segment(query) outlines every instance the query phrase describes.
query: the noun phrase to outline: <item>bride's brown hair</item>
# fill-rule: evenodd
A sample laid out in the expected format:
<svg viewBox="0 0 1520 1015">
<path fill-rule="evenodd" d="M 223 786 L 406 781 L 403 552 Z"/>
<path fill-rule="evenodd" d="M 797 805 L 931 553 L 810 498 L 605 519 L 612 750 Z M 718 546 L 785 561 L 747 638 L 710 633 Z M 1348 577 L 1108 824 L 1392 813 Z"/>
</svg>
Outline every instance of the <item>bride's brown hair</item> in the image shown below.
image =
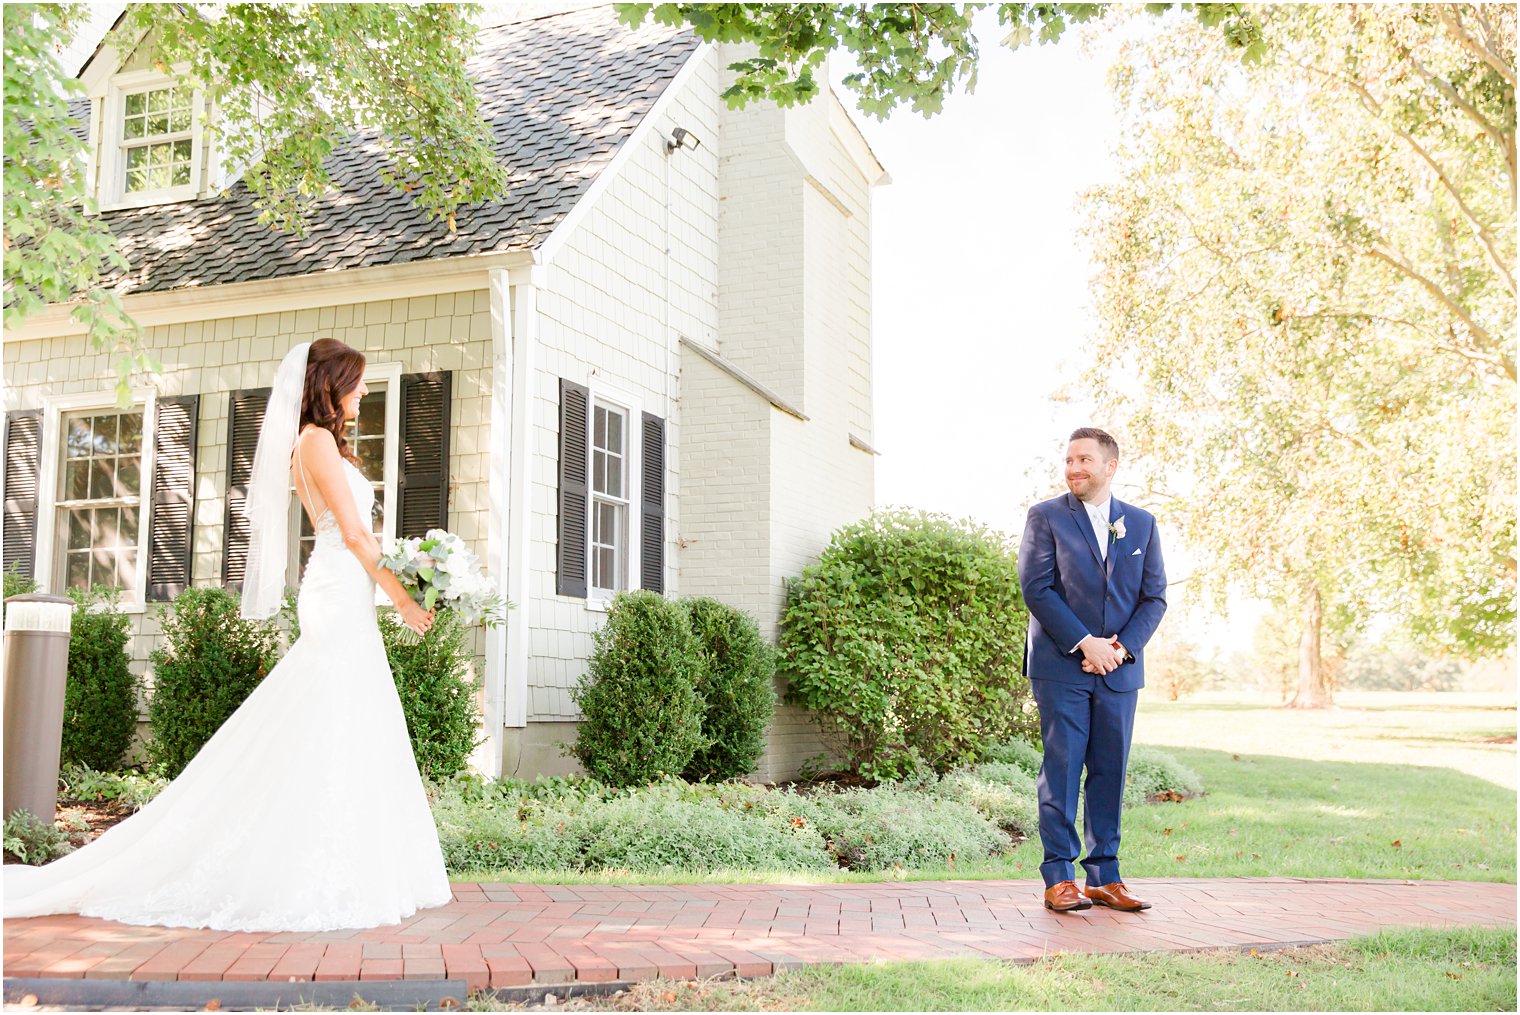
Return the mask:
<svg viewBox="0 0 1520 1015">
<path fill-rule="evenodd" d="M 355 390 L 361 382 L 366 362 L 364 355 L 346 344 L 334 338 L 321 338 L 312 342 L 309 349 L 300 416 L 300 428 L 312 423 L 333 433 L 339 454 L 357 466 L 359 461 L 347 441 L 341 403 L 344 398 Z"/>
</svg>

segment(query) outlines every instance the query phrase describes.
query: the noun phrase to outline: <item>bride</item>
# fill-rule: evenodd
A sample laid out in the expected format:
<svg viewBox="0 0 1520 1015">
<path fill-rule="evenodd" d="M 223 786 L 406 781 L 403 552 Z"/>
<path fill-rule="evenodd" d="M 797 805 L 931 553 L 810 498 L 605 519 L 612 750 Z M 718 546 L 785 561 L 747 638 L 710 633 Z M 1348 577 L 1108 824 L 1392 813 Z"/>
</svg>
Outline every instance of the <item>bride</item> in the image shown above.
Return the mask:
<svg viewBox="0 0 1520 1015">
<path fill-rule="evenodd" d="M 317 536 L 297 598 L 301 635 L 174 781 L 142 809 L 82 848 L 42 867 L 4 866 L 5 918 L 74 912 L 131 924 L 243 931 L 324 931 L 396 924 L 421 908 L 445 905 L 452 897 L 437 836 L 377 624 L 374 587 L 385 589 L 407 626 L 423 634 L 433 622 L 390 572 L 376 566 L 381 550 L 369 527 L 374 495 L 343 433 L 366 392 L 363 354 L 333 338 L 294 347 L 279 366 L 262 424 L 244 513 L 250 523 L 251 541 L 242 597 L 242 615 L 263 620 L 278 611 L 285 587 L 290 488 L 293 484 Z"/>
</svg>

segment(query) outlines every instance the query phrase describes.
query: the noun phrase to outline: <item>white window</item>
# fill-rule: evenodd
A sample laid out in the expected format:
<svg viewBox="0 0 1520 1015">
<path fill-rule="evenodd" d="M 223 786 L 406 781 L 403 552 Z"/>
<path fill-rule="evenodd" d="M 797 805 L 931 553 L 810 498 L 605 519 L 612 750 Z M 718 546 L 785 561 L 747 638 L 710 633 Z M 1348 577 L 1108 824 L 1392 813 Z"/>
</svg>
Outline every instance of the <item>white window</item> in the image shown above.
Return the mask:
<svg viewBox="0 0 1520 1015">
<path fill-rule="evenodd" d="M 627 411 L 609 404 L 593 401 L 590 471 L 590 587 L 593 596 L 609 597 L 613 593 L 627 588 L 629 547 L 630 481 L 629 429 Z"/>
<path fill-rule="evenodd" d="M 144 412 L 140 407 L 127 411 L 70 412 L 62 420 L 63 441 L 59 489 L 56 501 L 59 557 L 56 588 L 87 588 L 96 583 L 135 591 L 142 557 L 140 543 L 143 515 Z"/>
<path fill-rule="evenodd" d="M 146 595 L 149 492 L 151 488 L 155 399 L 150 389 L 139 389 L 126 408 L 113 404 L 110 394 L 55 396 L 44 401 L 37 543 L 38 579 L 43 590 L 55 592 L 98 584 L 120 588 L 122 606 L 131 612 L 142 611 Z"/>
<path fill-rule="evenodd" d="M 99 130 L 101 199 L 102 208 L 119 208 L 195 198 L 199 190 L 203 143 L 203 100 L 197 91 L 159 72 L 132 72 L 116 76 L 104 98 L 104 122 Z"/>
<path fill-rule="evenodd" d="M 172 86 L 123 93 L 124 108 L 121 137 L 122 192 L 126 194 L 165 190 L 191 183 L 193 140 L 193 91 L 187 87 Z"/>
</svg>

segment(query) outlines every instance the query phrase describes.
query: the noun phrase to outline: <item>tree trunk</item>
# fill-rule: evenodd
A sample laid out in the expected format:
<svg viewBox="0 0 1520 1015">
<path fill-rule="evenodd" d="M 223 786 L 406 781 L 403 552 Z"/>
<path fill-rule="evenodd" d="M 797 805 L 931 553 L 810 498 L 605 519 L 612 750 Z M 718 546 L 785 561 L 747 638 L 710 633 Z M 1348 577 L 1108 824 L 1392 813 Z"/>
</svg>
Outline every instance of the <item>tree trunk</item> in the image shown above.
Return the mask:
<svg viewBox="0 0 1520 1015">
<path fill-rule="evenodd" d="M 1297 708 L 1321 708 L 1333 705 L 1332 695 L 1325 679 L 1326 676 L 1321 657 L 1322 603 L 1319 587 L 1316 581 L 1310 584 L 1305 593 L 1303 611 L 1303 627 L 1299 648 L 1299 684 L 1297 692 L 1288 707 Z"/>
</svg>

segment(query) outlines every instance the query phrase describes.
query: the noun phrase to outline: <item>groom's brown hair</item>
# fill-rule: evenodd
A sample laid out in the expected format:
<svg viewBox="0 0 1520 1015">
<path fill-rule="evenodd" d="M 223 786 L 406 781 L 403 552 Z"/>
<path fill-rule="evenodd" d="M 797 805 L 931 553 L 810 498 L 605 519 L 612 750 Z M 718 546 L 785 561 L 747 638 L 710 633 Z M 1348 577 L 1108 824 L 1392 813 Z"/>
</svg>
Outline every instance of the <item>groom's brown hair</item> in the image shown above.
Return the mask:
<svg viewBox="0 0 1520 1015">
<path fill-rule="evenodd" d="M 1108 458 L 1116 460 L 1119 456 L 1119 450 L 1116 440 L 1109 434 L 1101 429 L 1090 427 L 1081 427 L 1071 433 L 1069 441 L 1073 442 L 1082 439 L 1090 439 L 1095 440 Z"/>
</svg>

